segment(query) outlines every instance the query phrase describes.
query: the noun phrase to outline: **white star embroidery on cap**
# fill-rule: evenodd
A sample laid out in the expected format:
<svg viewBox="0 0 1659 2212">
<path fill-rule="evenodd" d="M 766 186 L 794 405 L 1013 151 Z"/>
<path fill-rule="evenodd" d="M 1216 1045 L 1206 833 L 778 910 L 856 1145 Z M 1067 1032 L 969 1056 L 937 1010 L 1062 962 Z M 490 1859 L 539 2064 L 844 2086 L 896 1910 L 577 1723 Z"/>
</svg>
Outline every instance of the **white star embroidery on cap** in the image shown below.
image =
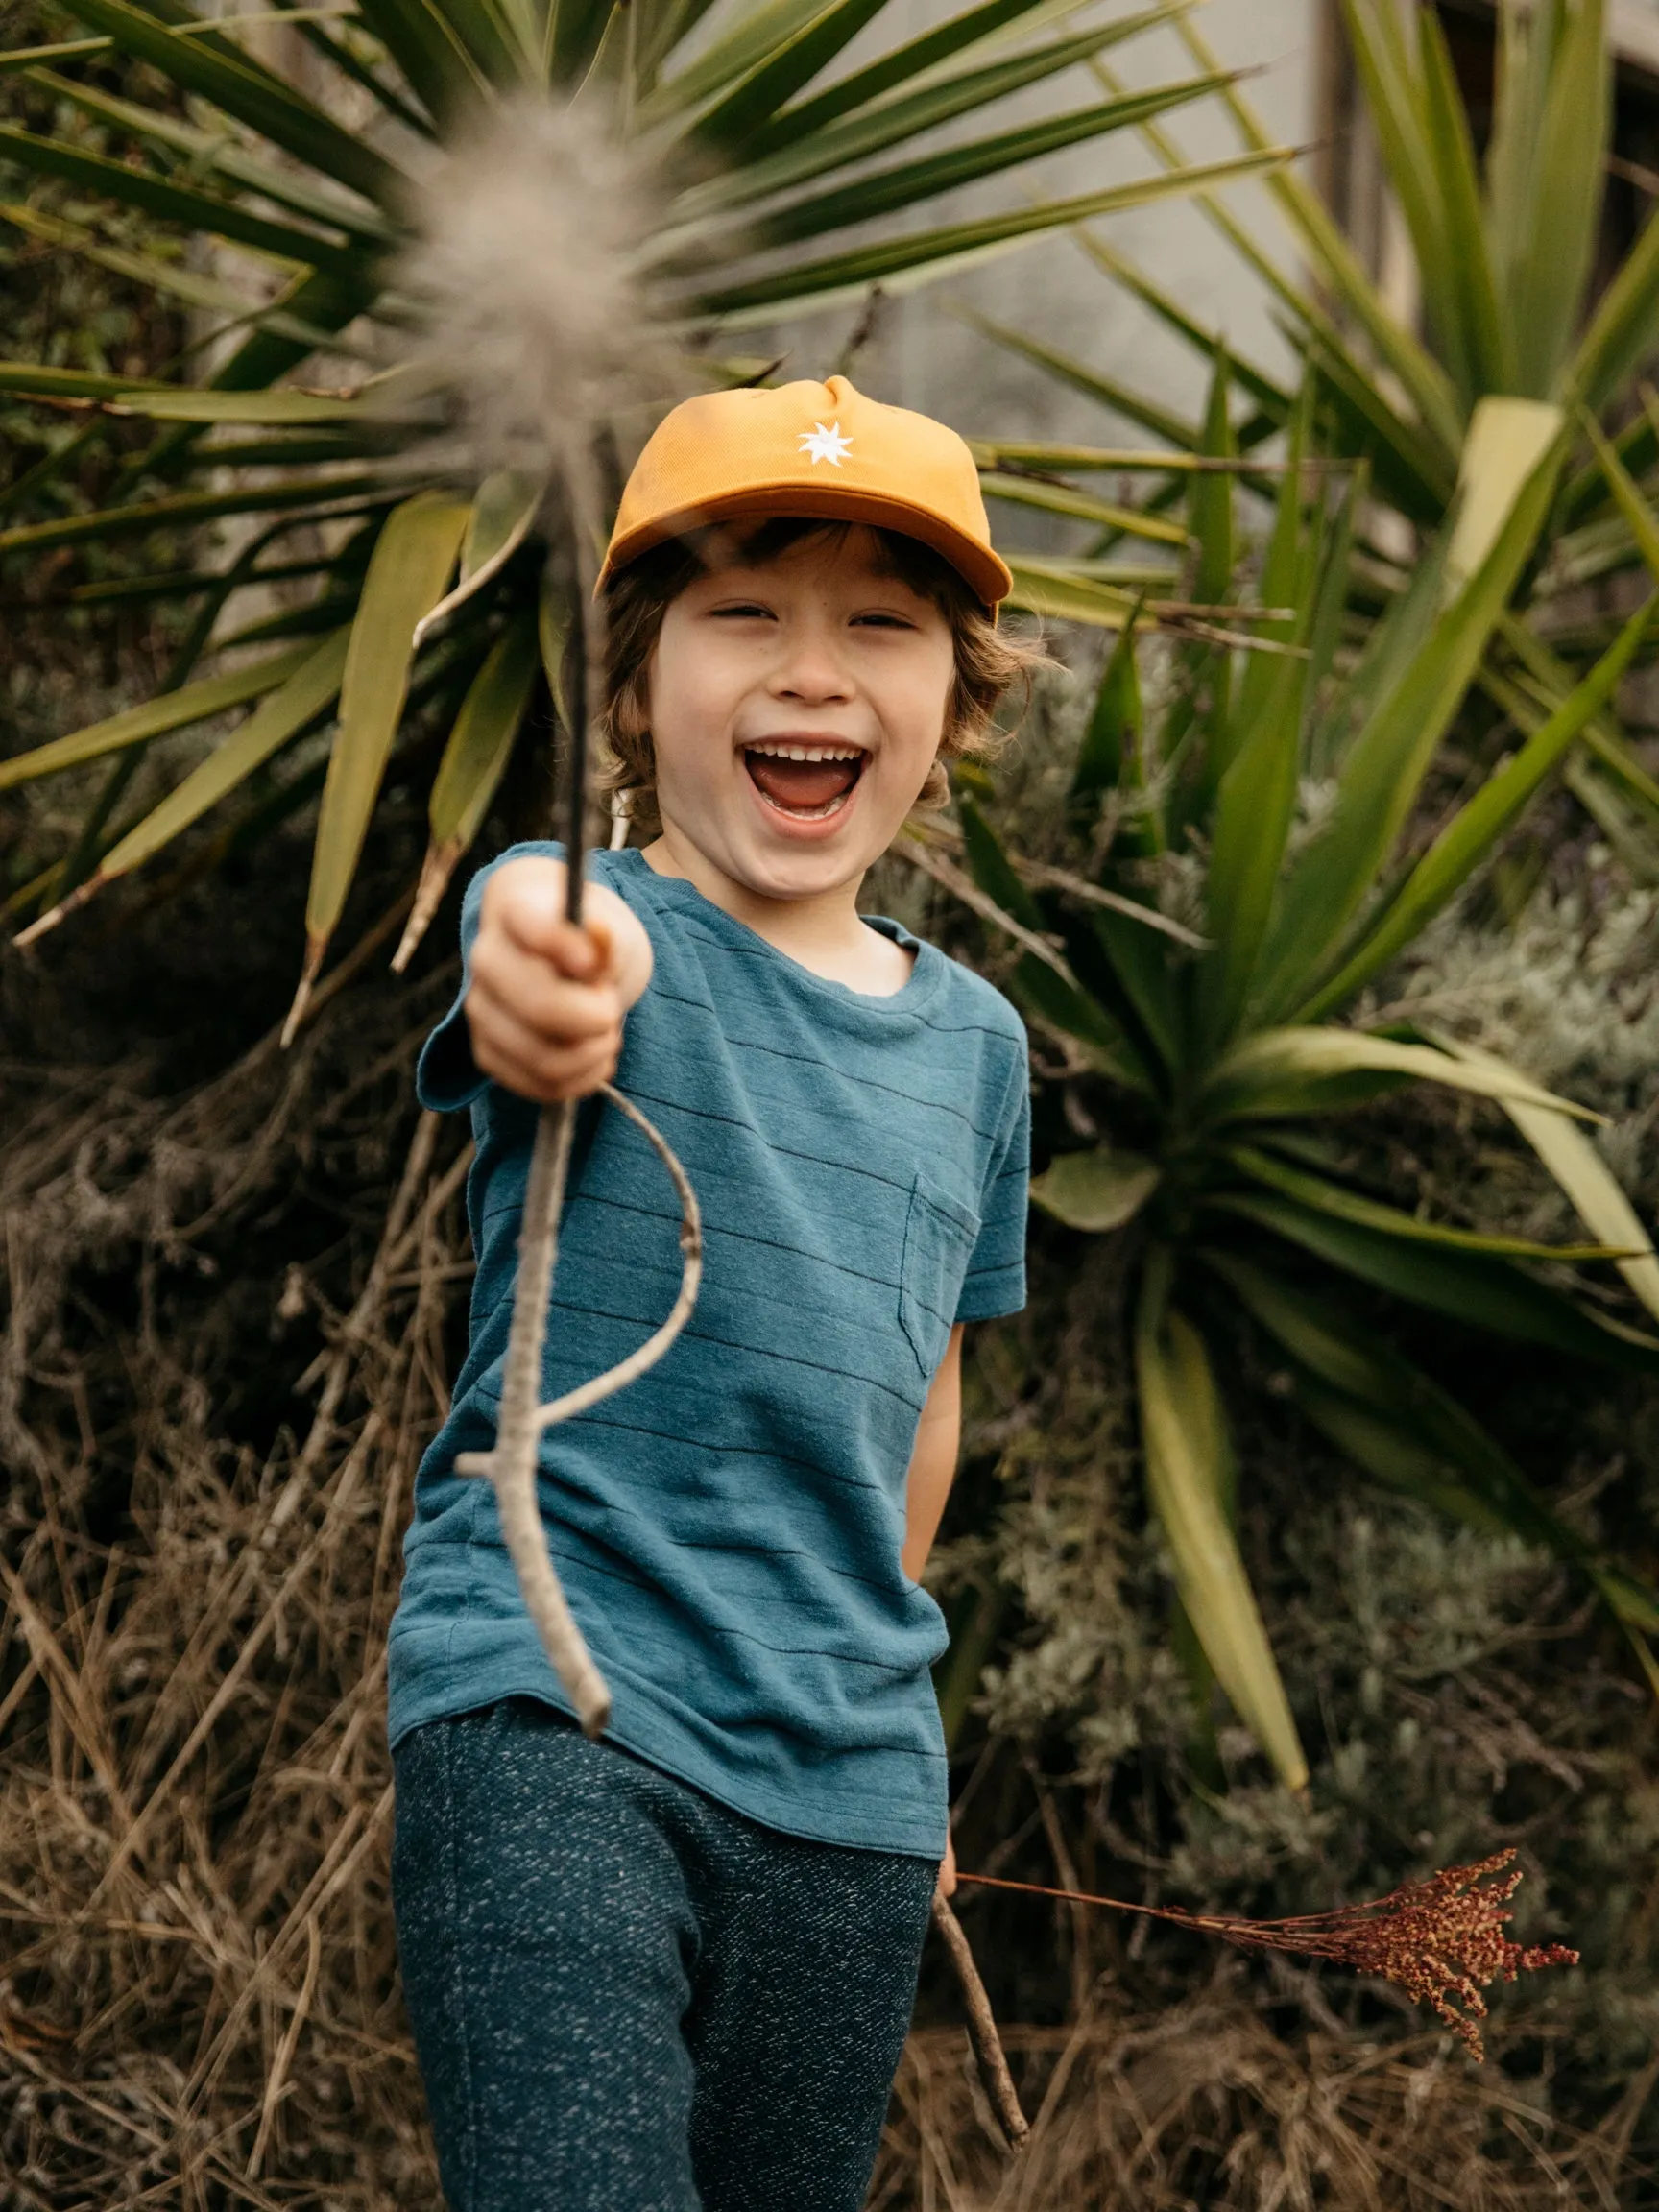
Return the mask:
<svg viewBox="0 0 1659 2212">
<path fill-rule="evenodd" d="M 800 434 L 800 446 L 803 451 L 808 453 L 814 466 L 823 459 L 838 467 L 851 446 L 852 440 L 841 436 L 838 418 L 830 427 L 817 422 L 812 431 Z"/>
</svg>

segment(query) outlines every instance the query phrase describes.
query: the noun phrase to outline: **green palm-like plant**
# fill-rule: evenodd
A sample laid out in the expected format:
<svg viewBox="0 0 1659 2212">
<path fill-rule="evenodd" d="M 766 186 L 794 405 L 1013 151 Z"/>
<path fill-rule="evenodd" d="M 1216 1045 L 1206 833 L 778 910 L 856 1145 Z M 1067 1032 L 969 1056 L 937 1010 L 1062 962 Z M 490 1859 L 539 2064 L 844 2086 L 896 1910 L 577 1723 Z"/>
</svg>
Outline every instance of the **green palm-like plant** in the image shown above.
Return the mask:
<svg viewBox="0 0 1659 2212">
<path fill-rule="evenodd" d="M 232 19 L 200 16 L 182 0 L 64 0 L 85 36 L 0 60 L 137 150 L 119 161 L 60 135 L 0 124 L 0 164 L 74 188 L 72 214 L 13 203 L 0 216 L 48 243 L 106 259 L 220 319 L 226 354 L 206 383 L 145 385 L 27 363 L 0 363 L 0 390 L 89 410 L 87 428 L 12 489 L 33 515 L 0 531 L 0 556 L 26 561 L 204 526 L 225 517 L 265 518 L 233 559 L 166 570 L 133 589 L 196 609 L 163 693 L 139 707 L 0 764 L 0 789 L 113 755 L 117 762 L 69 856 L 25 892 L 43 926 L 158 851 L 310 733 L 332 727 L 307 915 L 306 985 L 324 961 L 411 700 L 434 700 L 452 731 L 431 788 L 431 849 L 404 957 L 483 818 L 541 683 L 553 684 L 566 616 L 544 597 L 541 482 L 506 470 L 458 487 L 432 469 L 426 419 L 295 382 L 311 356 L 409 316 L 393 284 L 409 231 L 409 157 L 476 130 L 492 106 L 541 88 L 559 99 L 591 87 L 681 182 L 662 219 L 697 235 L 699 281 L 680 304 L 682 336 L 715 378 L 765 370 L 709 358 L 723 334 L 957 269 L 1049 228 L 1273 164 L 1262 155 L 1004 213 L 835 245 L 834 237 L 1046 154 L 1126 128 L 1218 86 L 1217 72 L 920 152 L 913 143 L 1168 17 L 1178 0 L 1080 29 L 1081 0 L 984 0 L 854 67 L 837 67 L 882 0 L 368 0 L 349 20 L 298 9 L 293 23 L 338 82 L 368 97 L 378 122 L 359 132 L 238 43 Z M 283 273 L 281 290 L 266 304 L 181 260 L 111 242 L 86 205 L 145 212 L 170 240 L 222 241 Z M 327 524 L 310 603 L 227 638 L 217 621 L 231 592 L 272 571 L 291 532 Z M 148 741 L 241 707 L 252 710 L 156 807 L 122 822 L 119 803 Z M 75 512 L 73 472 L 109 410 L 149 420 L 157 431 L 95 512 Z M 122 100 L 78 72 L 111 49 L 147 66 L 156 96 Z M 275 647 L 230 672 L 200 674 L 201 657 L 229 643 Z M 289 783 L 296 800 L 316 788 L 316 763 Z"/>
<path fill-rule="evenodd" d="M 1306 1417 L 1369 1476 L 1470 1524 L 1509 1528 L 1582 1571 L 1626 1632 L 1655 1686 L 1659 1599 L 1591 1550 L 1458 1401 L 1377 1332 L 1377 1295 L 1553 1354 L 1651 1372 L 1659 1358 L 1659 1267 L 1649 1238 L 1568 1103 L 1544 1094 L 1520 1070 L 1446 1037 L 1351 1022 L 1362 992 L 1457 893 L 1611 692 L 1652 628 L 1650 599 L 1531 738 L 1419 846 L 1419 795 L 1551 510 L 1569 435 L 1558 434 L 1508 504 L 1437 535 L 1415 580 L 1358 655 L 1337 652 L 1349 508 L 1303 480 L 1316 394 L 1310 389 L 1292 417 L 1291 451 L 1260 579 L 1263 619 L 1255 652 L 1221 641 L 1180 644 L 1160 714 L 1143 711 L 1132 622 L 1112 653 L 1077 757 L 1067 805 L 1067 866 L 1014 859 L 972 795 L 961 800 L 962 836 L 981 907 L 1023 934 L 1016 982 L 1036 1022 L 1069 1041 L 1076 1066 L 1110 1087 L 1113 1142 L 1058 1157 L 1034 1186 L 1041 1204 L 1078 1230 L 1111 1233 L 1136 1223 L 1135 1363 L 1147 1490 L 1167 1542 L 1185 1612 L 1210 1667 L 1287 1783 L 1303 1781 L 1306 1763 L 1233 1534 L 1235 1470 L 1212 1343 L 1244 1325 L 1266 1339 Z M 1344 1166 L 1332 1118 L 1395 1091 L 1428 1082 L 1476 1096 L 1507 1115 L 1578 1212 L 1593 1242 L 1564 1249 L 1426 1219 Z M 1114 904 L 1180 854 L 1204 856 L 1203 944 L 1193 947 L 1127 920 Z M 1225 581 L 1232 567 L 1236 480 L 1195 475 L 1188 505 L 1202 571 Z M 1639 1306 L 1631 1321 L 1590 1286 L 1593 1269 L 1619 1269 Z M 1213 457 L 1225 459 L 1225 371 L 1211 407 Z M 1299 818 L 1299 794 L 1313 778 L 1331 801 L 1316 822 Z"/>
<path fill-rule="evenodd" d="M 1210 192 L 1197 204 L 1264 288 L 1312 386 L 1324 447 L 1368 469 L 1370 495 L 1358 531 L 1353 613 L 1371 622 L 1408 581 L 1414 539 L 1438 530 L 1460 485 L 1467 503 L 1503 509 L 1568 415 L 1608 430 L 1559 485 L 1549 523 L 1486 656 L 1482 685 L 1499 710 L 1527 734 L 1543 726 L 1609 633 L 1555 603 L 1585 583 L 1641 570 L 1644 557 L 1610 454 L 1650 493 L 1659 460 L 1659 404 L 1639 402 L 1639 379 L 1659 345 L 1659 222 L 1649 221 L 1598 300 L 1591 297 L 1599 213 L 1612 145 L 1611 63 L 1602 0 L 1544 0 L 1537 8 L 1501 7 L 1492 135 L 1479 160 L 1438 16 L 1431 6 L 1402 11 L 1389 0 L 1343 0 L 1343 13 L 1387 180 L 1403 215 L 1417 273 L 1422 321 L 1402 319 L 1311 185 L 1286 169 L 1266 182 L 1308 272 L 1290 272 Z M 1610 707 L 1594 717 L 1567 772 L 1578 796 L 1614 829 L 1627 800 L 1652 819 L 1659 788 L 1629 749 Z M 1205 426 L 1023 333 L 982 323 L 999 341 L 1178 449 L 1198 452 Z M 1078 241 L 1096 267 L 1208 359 L 1218 335 L 1109 242 L 1080 229 Z M 1260 368 L 1238 362 L 1239 451 L 1251 454 L 1288 424 L 1296 389 Z M 1088 453 L 1029 445 L 986 455 L 1051 474 L 1049 503 Z M 1246 147 L 1266 143 L 1261 120 L 1233 84 L 1220 93 Z M 1180 164 L 1179 146 L 1159 119 L 1148 117 L 1142 132 L 1161 162 Z M 1145 512 L 1156 515 L 1179 498 L 1179 481 L 1154 475 Z M 1177 30 L 1200 66 L 1216 60 L 1197 30 L 1185 22 Z M 1385 528 L 1378 510 L 1392 510 L 1407 529 Z M 1094 65 L 1105 88 L 1118 83 L 1103 60 Z M 1479 410 L 1482 442 L 1467 445 Z"/>
</svg>

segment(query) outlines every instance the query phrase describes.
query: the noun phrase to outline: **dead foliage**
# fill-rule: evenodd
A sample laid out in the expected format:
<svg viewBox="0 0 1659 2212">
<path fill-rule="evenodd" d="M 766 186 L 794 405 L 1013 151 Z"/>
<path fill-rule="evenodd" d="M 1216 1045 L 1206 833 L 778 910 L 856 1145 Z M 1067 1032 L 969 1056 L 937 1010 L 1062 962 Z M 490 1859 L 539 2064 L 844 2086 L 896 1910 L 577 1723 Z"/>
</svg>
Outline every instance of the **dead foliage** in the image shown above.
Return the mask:
<svg viewBox="0 0 1659 2212">
<path fill-rule="evenodd" d="M 1033 2132 L 1023 2153 L 1009 2157 L 959 2030 L 939 2027 L 913 2033 L 905 2053 L 867 2212 L 1548 2212 L 1570 2206 L 1617 2208 L 1637 2202 L 1629 2141 L 1659 2067 L 1647 2068 L 1594 2133 L 1582 2133 L 1541 2110 L 1489 2068 L 1478 2077 L 1441 2033 L 1380 2045 L 1315 2032 L 1289 2045 L 1273 2033 L 1248 1997 L 1224 1975 L 1213 1992 L 1149 2019 L 1119 2007 L 1106 1988 L 1072 2028 L 1006 2030 L 1005 2040 Z"/>
<path fill-rule="evenodd" d="M 455 1135 L 407 1104 L 413 1051 L 428 1009 L 402 1001 L 394 1020 L 337 1005 L 287 1060 L 269 1042 L 182 1102 L 157 1103 L 133 1072 L 60 1071 L 0 1148 L 0 1220 L 9 1299 L 0 1378 L 0 1447 L 10 1470 L 0 1554 L 0 2201 L 21 2207 L 436 2204 L 436 2183 L 397 1989 L 388 1891 L 391 1796 L 382 1667 L 415 1463 L 445 1401 L 445 1314 L 468 1270 Z M 228 1400 L 256 1431 L 247 1363 L 303 1364 L 290 1343 L 308 1324 L 319 1350 L 258 1442 L 230 1441 Z M 287 1221 L 308 1240 L 307 1264 L 274 1267 Z"/>
<path fill-rule="evenodd" d="M 440 2196 L 397 1987 L 388 1884 L 391 1800 L 382 1663 L 414 1472 L 458 1357 L 468 1279 L 462 1132 L 413 1113 L 413 1052 L 450 984 L 441 974 L 398 996 L 348 979 L 287 1056 L 268 1037 L 227 1070 L 178 1094 L 157 1061 L 69 1067 L 46 1046 L 0 1070 L 0 2206 L 23 2212 L 437 2209 Z M 923 2029 L 908 2048 L 871 2204 L 898 2212 L 1160 2212 L 1179 2206 L 1485 2212 L 1634 2202 L 1626 2144 L 1650 2080 L 1638 2081 L 1594 2136 L 1546 2117 L 1502 2077 L 1478 2082 L 1443 2041 L 1279 2040 L 1238 1980 L 1167 2012 L 1088 1992 L 1080 2028 L 1006 2031 L 1036 2135 L 1023 2159 L 1008 2161 L 955 2029 Z"/>
</svg>

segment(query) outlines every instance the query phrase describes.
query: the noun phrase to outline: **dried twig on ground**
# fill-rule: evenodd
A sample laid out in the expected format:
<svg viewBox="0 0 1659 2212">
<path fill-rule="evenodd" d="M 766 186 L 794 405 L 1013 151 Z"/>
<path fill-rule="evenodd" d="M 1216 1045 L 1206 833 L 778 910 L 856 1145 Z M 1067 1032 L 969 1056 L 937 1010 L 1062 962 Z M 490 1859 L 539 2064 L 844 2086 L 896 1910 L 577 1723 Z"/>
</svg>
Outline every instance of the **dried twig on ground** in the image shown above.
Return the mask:
<svg viewBox="0 0 1659 2212">
<path fill-rule="evenodd" d="M 1 1070 L 0 1451 L 12 1477 L 0 1499 L 0 2203 L 114 2212 L 141 2202 L 373 2212 L 440 2201 L 397 1982 L 387 1887 L 391 1796 L 384 1722 L 384 1647 L 416 1461 L 445 1404 L 444 1326 L 465 1282 L 460 1157 L 435 1117 L 412 1118 L 407 1094 L 415 1046 L 451 983 L 440 974 L 403 999 L 327 1004 L 285 1063 L 271 1040 L 181 1099 L 156 1095 L 141 1065 L 37 1085 L 16 1060 Z M 279 1393 L 307 1358 L 292 1338 L 316 1316 L 325 1334 L 303 1398 Z"/>
<path fill-rule="evenodd" d="M 1257 1998 L 1227 1974 L 1205 1996 L 1151 2015 L 1134 2010 L 1108 1985 L 1082 2021 L 1051 2028 L 1005 2027 L 1007 2054 L 1033 2120 L 1030 2141 L 1018 2160 L 1009 2159 L 959 2027 L 917 2032 L 906 2049 L 866 2212 L 1561 2212 L 1561 2207 L 1648 2204 L 1656 2177 L 1629 2158 L 1629 2129 L 1654 2087 L 1654 2070 L 1644 2069 L 1599 2128 L 1576 2129 L 1495 2068 L 1480 2076 L 1448 2058 L 1440 2033 L 1384 2045 L 1317 2032 L 1286 2041 L 1265 2023 Z"/>
</svg>

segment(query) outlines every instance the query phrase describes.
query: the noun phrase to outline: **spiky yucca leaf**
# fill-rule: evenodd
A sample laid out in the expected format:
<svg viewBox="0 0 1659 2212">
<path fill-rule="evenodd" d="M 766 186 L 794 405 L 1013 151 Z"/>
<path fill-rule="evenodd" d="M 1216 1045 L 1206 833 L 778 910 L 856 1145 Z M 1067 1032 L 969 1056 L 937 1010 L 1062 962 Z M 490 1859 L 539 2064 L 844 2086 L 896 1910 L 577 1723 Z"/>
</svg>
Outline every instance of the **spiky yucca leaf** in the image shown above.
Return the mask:
<svg viewBox="0 0 1659 2212">
<path fill-rule="evenodd" d="M 1117 1060 L 1093 1059 L 1077 1121 L 1110 1127 L 1111 1143 L 1062 1153 L 1032 1185 L 1038 1205 L 1075 1231 L 1125 1234 L 1140 1244 L 1136 1367 L 1149 1498 L 1166 1536 L 1183 1608 L 1215 1678 L 1287 1784 L 1302 1778 L 1301 1750 L 1213 1482 L 1228 1342 L 1242 1325 L 1267 1338 L 1298 1407 L 1365 1475 L 1473 1526 L 1509 1528 L 1584 1575 L 1650 1668 L 1659 1597 L 1592 1551 L 1453 1393 L 1377 1330 L 1410 1340 L 1415 1313 L 1603 1368 L 1659 1369 L 1659 1278 L 1650 1238 L 1583 1129 L 1588 1116 L 1514 1068 L 1457 1040 L 1352 1025 L 1358 993 L 1474 876 L 1555 761 L 1600 709 L 1649 626 L 1647 607 L 1509 764 L 1455 806 L 1421 857 L 1412 849 L 1415 798 L 1547 524 L 1560 446 L 1559 413 L 1549 415 L 1543 460 L 1529 421 L 1518 463 L 1502 437 L 1491 443 L 1507 496 L 1471 504 L 1428 553 L 1416 593 L 1360 655 L 1334 661 L 1319 637 L 1322 611 L 1347 582 L 1344 515 L 1317 475 L 1286 474 L 1261 573 L 1262 600 L 1291 603 L 1286 623 L 1245 625 L 1290 652 L 1284 657 L 1210 644 L 1197 679 L 1149 715 L 1134 672 L 1139 638 L 1125 626 L 1086 727 L 1066 817 L 1070 850 L 1040 890 L 1025 888 L 987 809 L 964 804 L 965 853 L 998 909 L 1066 949 L 1077 1004 L 1033 987 L 1036 963 L 1022 960 L 1011 978 L 1049 1026 L 1079 1038 L 1113 1023 L 1123 1041 Z M 1462 1093 L 1489 1122 L 1505 1113 L 1579 1214 L 1592 1241 L 1548 1245 L 1459 1219 L 1427 1219 L 1408 1194 L 1377 1187 L 1339 1142 L 1345 1114 L 1427 1084 Z M 1184 945 L 1143 929 L 1119 930 L 1079 892 L 1129 891 L 1175 825 L 1206 861 L 1207 941 Z M 1299 790 L 1335 767 L 1333 814 L 1316 835 L 1292 836 Z M 1230 431 L 1214 405 L 1196 448 L 1226 459 Z M 1235 472 L 1210 477 L 1209 506 L 1249 497 Z M 1317 453 L 1308 390 L 1294 412 L 1298 445 Z M 1232 525 L 1212 512 L 1203 526 L 1217 546 Z M 1623 1311 L 1605 1294 L 1622 1279 L 1632 1296 Z"/>
<path fill-rule="evenodd" d="M 1106 19 L 1081 0 L 984 0 L 847 70 L 847 50 L 879 14 L 882 0 L 716 0 L 715 8 L 647 6 L 370 0 L 350 23 L 296 20 L 327 82 L 317 96 L 242 45 L 234 25 L 179 0 L 63 0 L 89 38 L 0 55 L 0 65 L 136 150 L 114 160 L 71 137 L 0 126 L 0 159 L 16 178 L 74 187 L 74 223 L 14 196 L 21 226 L 50 226 L 62 251 L 111 253 L 95 210 L 143 211 L 171 244 L 228 242 L 244 252 L 243 274 L 192 282 L 191 304 L 223 320 L 219 365 L 205 383 L 137 387 L 23 363 L 0 364 L 0 389 L 51 400 L 108 407 L 150 419 L 156 432 L 96 512 L 61 512 L 52 465 L 30 471 L 32 508 L 0 533 L 0 555 L 20 563 L 252 515 L 273 516 L 269 561 L 237 579 L 257 584 L 292 531 L 324 532 L 311 606 L 385 671 L 389 701 L 422 689 L 435 653 L 473 667 L 539 608 L 541 489 L 577 349 L 617 339 L 603 401 L 648 411 L 675 394 L 667 340 L 692 347 L 703 377 L 739 378 L 765 365 L 720 367 L 719 331 L 962 268 L 1054 226 L 1186 188 L 1169 176 L 940 227 L 907 225 L 848 246 L 837 235 L 921 208 L 939 193 L 1000 175 L 1051 150 L 1118 132 L 1215 89 L 1217 71 L 1003 129 L 979 127 L 980 112 L 1170 17 L 1182 0 Z M 439 607 L 421 590 L 365 600 L 360 520 L 380 500 L 397 516 L 426 492 L 458 505 L 464 573 Z M 314 974 L 338 917 L 398 721 L 356 742 L 349 677 L 345 742 L 363 772 L 331 769 L 316 863 L 306 970 Z M 234 796 L 269 752 L 270 718 L 174 808 L 109 830 L 102 854 L 149 854 L 165 830 Z M 426 892 L 478 827 L 476 806 L 452 807 L 453 773 L 435 796 Z M 107 746 L 146 744 L 151 726 L 137 723 L 5 764 L 15 782 Z M 89 73 L 109 50 L 143 60 L 156 95 L 117 99 Z M 406 363 L 361 393 L 311 389 L 341 373 L 327 355 Z M 202 541 L 192 535 L 189 566 L 160 571 L 133 596 L 201 590 Z M 125 276 L 179 294 L 178 263 L 161 253 L 122 261 Z M 38 908 L 65 912 L 79 885 L 61 869 L 37 889 Z M 504 149 L 540 115 L 545 157 L 508 159 Z M 1200 173 L 1212 184 L 1279 159 L 1255 152 Z M 630 345 L 646 293 L 662 345 Z M 947 149 L 914 153 L 913 142 L 950 122 L 959 134 Z M 244 682 L 244 696 L 286 680 L 286 661 Z M 517 727 L 545 733 L 546 712 L 530 698 Z M 476 713 L 454 741 L 470 760 L 481 726 Z M 115 874 L 91 850 L 86 882 Z M 410 325 L 427 332 L 408 362 Z"/>
<path fill-rule="evenodd" d="M 1380 592 L 1405 588 L 1409 569 L 1377 557 L 1445 521 L 1455 497 L 1476 541 L 1486 504 L 1507 505 L 1509 469 L 1526 468 L 1520 430 L 1528 414 L 1543 445 L 1565 410 L 1583 409 L 1588 433 L 1551 542 L 1541 546 L 1521 587 L 1527 637 L 1502 632 L 1489 648 L 1490 697 L 1520 677 L 1549 717 L 1573 691 L 1572 669 L 1543 663 L 1557 595 L 1640 567 L 1648 555 L 1617 469 L 1650 502 L 1659 493 L 1659 421 L 1632 415 L 1637 379 L 1659 341 L 1659 220 L 1648 219 L 1598 301 L 1591 294 L 1604 176 L 1612 154 L 1611 55 L 1604 0 L 1548 0 L 1535 10 L 1505 0 L 1499 10 L 1494 117 L 1484 163 L 1478 162 L 1438 16 L 1431 9 L 1398 10 L 1390 0 L 1342 0 L 1342 18 L 1377 146 L 1412 249 L 1423 314 L 1395 308 L 1309 182 L 1288 169 L 1266 182 L 1309 274 L 1284 266 L 1214 193 L 1196 202 L 1265 294 L 1310 373 L 1326 449 L 1368 469 L 1373 499 L 1397 510 L 1397 525 L 1371 523 L 1351 612 L 1359 622 L 1376 620 Z M 1588 805 L 1621 811 L 1627 802 L 1659 837 L 1659 793 L 1622 732 L 1609 699 L 1599 707 L 1570 781 Z M 1162 394 L 1121 389 L 1045 347 L 1041 333 L 995 332 L 1002 343 L 1176 446 L 1192 446 L 1202 427 L 1170 413 Z M 1081 231 L 1087 256 L 1194 351 L 1213 357 L 1217 338 L 1196 311 L 1106 241 Z M 1288 395 L 1255 364 L 1235 364 L 1268 429 L 1288 421 Z M 1268 136 L 1240 85 L 1221 91 L 1244 150 L 1261 150 Z M 1185 165 L 1177 134 L 1161 117 L 1139 126 L 1151 152 L 1173 171 Z M 1615 624 L 1605 616 L 1573 624 L 1592 659 L 1612 645 Z M 1195 23 L 1176 26 L 1195 66 L 1214 70 L 1217 59 Z M 1106 88 L 1120 89 L 1103 57 L 1091 64 Z M 1146 503 L 1161 511 L 1175 495 L 1169 480 Z M 1617 445 L 1599 435 L 1600 422 L 1621 426 Z M 1086 595 L 1073 593 L 1070 612 L 1087 618 Z M 1047 467 L 1063 479 L 1069 465 L 1057 452 Z"/>
</svg>

